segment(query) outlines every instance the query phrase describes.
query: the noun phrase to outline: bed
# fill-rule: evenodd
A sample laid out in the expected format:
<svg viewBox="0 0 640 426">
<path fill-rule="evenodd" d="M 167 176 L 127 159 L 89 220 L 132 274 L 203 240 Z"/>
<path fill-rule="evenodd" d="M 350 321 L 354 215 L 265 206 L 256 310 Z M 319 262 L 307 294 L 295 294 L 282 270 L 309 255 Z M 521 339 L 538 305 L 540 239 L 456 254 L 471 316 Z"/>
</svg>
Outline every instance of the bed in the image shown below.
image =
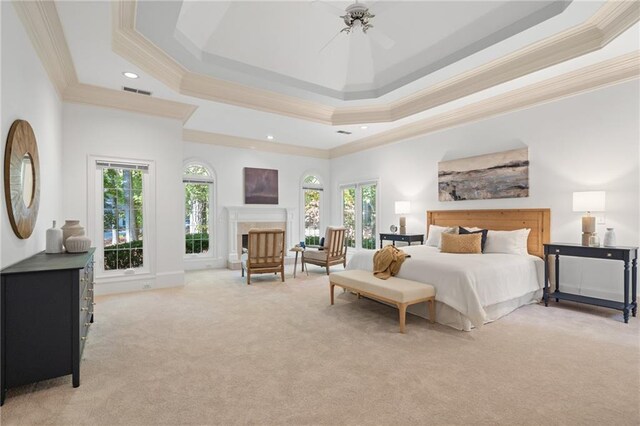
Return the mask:
<svg viewBox="0 0 640 426">
<path fill-rule="evenodd" d="M 544 280 L 543 244 L 549 242 L 550 209 L 501 209 L 497 210 L 444 210 L 427 212 L 427 233 L 430 225 L 476 227 L 493 230 L 512 230 L 524 228 L 531 228 L 527 243 L 528 255 L 503 254 L 499 253 L 485 254 L 457 254 L 441 253 L 438 248 L 429 246 L 406 246 L 401 249 L 412 256 L 401 267 L 398 277 L 431 284 L 436 288 L 436 322 L 461 330 L 467 331 L 498 319 L 524 305 L 537 302 L 541 299 Z M 373 250 L 356 252 L 348 263 L 347 269 L 373 270 Z M 426 304 L 416 304 L 408 311 L 424 318 L 428 317 Z"/>
</svg>

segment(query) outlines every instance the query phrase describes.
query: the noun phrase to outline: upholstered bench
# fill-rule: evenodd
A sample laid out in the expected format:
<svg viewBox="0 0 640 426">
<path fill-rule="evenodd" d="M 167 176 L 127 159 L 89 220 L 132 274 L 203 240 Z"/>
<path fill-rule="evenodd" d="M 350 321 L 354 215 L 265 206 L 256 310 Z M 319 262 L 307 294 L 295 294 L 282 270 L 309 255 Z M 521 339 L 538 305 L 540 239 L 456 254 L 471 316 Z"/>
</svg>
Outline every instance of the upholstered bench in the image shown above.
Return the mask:
<svg viewBox="0 0 640 426">
<path fill-rule="evenodd" d="M 334 305 L 334 287 L 338 286 L 363 296 L 396 305 L 399 310 L 400 332 L 405 333 L 406 306 L 422 302 L 428 302 L 429 318 L 430 323 L 435 322 L 435 289 L 432 285 L 395 277 L 384 280 L 376 278 L 371 271 L 357 270 L 348 270 L 343 272 L 331 273 L 329 277 L 330 285 L 331 305 Z"/>
</svg>

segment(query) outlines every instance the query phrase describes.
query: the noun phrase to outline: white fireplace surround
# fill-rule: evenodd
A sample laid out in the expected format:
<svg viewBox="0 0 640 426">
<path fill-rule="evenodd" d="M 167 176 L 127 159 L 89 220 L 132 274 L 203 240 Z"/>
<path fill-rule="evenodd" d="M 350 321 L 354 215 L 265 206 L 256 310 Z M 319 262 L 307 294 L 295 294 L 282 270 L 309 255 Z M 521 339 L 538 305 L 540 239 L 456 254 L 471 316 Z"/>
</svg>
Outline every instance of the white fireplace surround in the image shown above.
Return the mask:
<svg viewBox="0 0 640 426">
<path fill-rule="evenodd" d="M 294 246 L 294 241 L 292 233 L 295 208 L 267 207 L 256 207 L 241 206 L 237 207 L 226 207 L 228 220 L 228 245 L 229 249 L 228 258 L 229 263 L 239 262 L 239 253 L 237 233 L 238 227 L 238 223 L 249 222 L 282 222 L 286 223 L 285 233 L 286 231 L 286 249 Z"/>
</svg>

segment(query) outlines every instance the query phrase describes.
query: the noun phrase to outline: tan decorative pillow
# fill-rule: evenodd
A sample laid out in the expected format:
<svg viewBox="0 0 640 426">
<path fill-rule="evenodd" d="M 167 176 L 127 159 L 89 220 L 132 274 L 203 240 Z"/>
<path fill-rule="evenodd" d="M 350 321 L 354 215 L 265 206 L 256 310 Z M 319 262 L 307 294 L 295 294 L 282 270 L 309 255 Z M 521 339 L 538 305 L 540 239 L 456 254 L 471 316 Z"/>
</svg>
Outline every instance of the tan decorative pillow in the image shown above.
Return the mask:
<svg viewBox="0 0 640 426">
<path fill-rule="evenodd" d="M 475 253 L 479 254 L 482 253 L 481 244 L 482 234 L 466 234 L 461 235 L 457 234 L 447 234 L 443 233 L 441 236 L 441 252 L 446 253 Z"/>
</svg>

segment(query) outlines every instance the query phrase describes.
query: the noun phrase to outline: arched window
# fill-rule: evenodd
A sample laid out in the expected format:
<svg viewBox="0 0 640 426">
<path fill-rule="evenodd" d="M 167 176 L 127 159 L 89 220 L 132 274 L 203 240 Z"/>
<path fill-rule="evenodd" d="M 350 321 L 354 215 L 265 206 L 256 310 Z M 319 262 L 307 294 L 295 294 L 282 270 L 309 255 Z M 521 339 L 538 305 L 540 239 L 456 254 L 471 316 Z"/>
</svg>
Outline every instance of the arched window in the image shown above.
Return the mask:
<svg viewBox="0 0 640 426">
<path fill-rule="evenodd" d="M 318 245 L 320 241 L 321 236 L 323 236 L 321 227 L 322 217 L 322 198 L 323 188 L 322 183 L 319 177 L 311 174 L 306 174 L 302 182 L 303 218 L 303 227 L 305 244 L 310 245 Z"/>
<path fill-rule="evenodd" d="M 193 256 L 202 255 L 212 255 L 213 241 L 212 229 L 213 189 L 213 174 L 206 166 L 196 163 L 190 163 L 184 168 L 183 175 L 183 181 L 185 197 L 185 220 L 184 224 L 185 230 L 185 254 Z"/>
</svg>

